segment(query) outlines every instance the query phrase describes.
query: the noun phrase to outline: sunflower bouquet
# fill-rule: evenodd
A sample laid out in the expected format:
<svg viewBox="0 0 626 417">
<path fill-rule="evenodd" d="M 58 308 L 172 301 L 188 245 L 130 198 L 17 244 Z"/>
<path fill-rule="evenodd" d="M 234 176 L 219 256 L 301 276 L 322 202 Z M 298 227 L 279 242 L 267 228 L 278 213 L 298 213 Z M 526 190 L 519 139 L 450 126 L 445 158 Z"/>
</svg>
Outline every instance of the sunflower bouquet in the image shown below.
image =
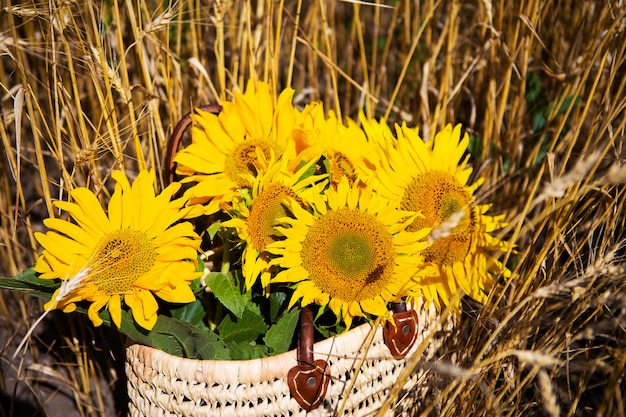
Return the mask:
<svg viewBox="0 0 626 417">
<path fill-rule="evenodd" d="M 312 314 L 317 339 L 342 333 L 359 322 L 379 320 L 393 325 L 393 306 L 423 302 L 456 308 L 463 293 L 483 303 L 497 279 L 511 274 L 496 256 L 510 249 L 510 244 L 491 235 L 505 225 L 503 216 L 488 216 L 489 205 L 476 203 L 475 194 L 483 181 L 470 182 L 472 169 L 468 164 L 468 139 L 459 126 L 447 126 L 430 141 L 422 141 L 416 129 L 403 125 L 390 128 L 384 120 L 342 120 L 317 102 L 298 109 L 292 103 L 294 91 L 286 88 L 275 99 L 269 84 L 249 81 L 244 93 L 235 92 L 233 101 L 205 110 L 198 108 L 189 117 L 191 143 L 171 152 L 172 181 L 156 194 L 156 173 L 144 169 L 134 176 L 119 170 L 111 173 L 114 186 L 104 210 L 101 196 L 87 188 L 72 189 L 66 201 L 55 202 L 62 216 L 43 221 L 49 232 L 34 234 L 44 251 L 33 268 L 0 285 L 45 298 L 45 312 L 56 309 L 85 312 L 96 327 L 105 322 L 133 339 L 179 356 L 203 359 L 248 359 L 278 354 L 293 348 L 302 311 Z"/>
</svg>

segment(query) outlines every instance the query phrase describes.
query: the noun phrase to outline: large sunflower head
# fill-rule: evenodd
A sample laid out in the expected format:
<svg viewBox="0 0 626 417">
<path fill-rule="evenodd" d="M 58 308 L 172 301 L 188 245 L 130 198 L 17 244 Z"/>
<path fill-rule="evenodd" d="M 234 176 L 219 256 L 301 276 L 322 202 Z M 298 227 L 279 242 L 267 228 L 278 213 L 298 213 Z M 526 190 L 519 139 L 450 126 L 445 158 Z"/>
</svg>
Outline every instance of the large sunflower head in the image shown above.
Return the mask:
<svg viewBox="0 0 626 417">
<path fill-rule="evenodd" d="M 50 218 L 43 222 L 52 230 L 45 233 L 36 233 L 35 237 L 44 249 L 34 268 L 45 279 L 60 279 L 64 281 L 46 305 L 46 309 L 60 308 L 67 312 L 74 310 L 78 301 L 89 302 L 88 316 L 96 326 L 103 322 L 98 313 L 107 306 L 113 322 L 120 327 L 122 303 L 129 307 L 137 324 L 150 330 L 156 322 L 158 305 L 154 295 L 168 302 L 187 303 L 195 299 L 188 283 L 199 276 L 196 262 L 200 239 L 189 222 L 176 223 L 190 210 L 183 207 L 185 200 L 170 200 L 181 184 L 173 183 L 157 196 L 154 190 L 154 173 L 143 170 L 131 185 L 123 171 L 116 171 L 111 175 L 117 183 L 106 214 L 96 196 L 86 188 L 77 188 L 71 192 L 72 202 L 57 202 L 55 206 L 68 213 L 70 220 Z"/>
<path fill-rule="evenodd" d="M 297 283 L 291 301 L 291 306 L 298 301 L 303 306 L 313 303 L 330 308 L 349 328 L 354 318 L 371 316 L 388 317 L 387 303 L 397 300 L 407 292 L 410 278 L 420 274 L 419 252 L 428 244 L 424 241 L 427 231 L 409 232 L 404 229 L 417 214 L 394 209 L 390 202 L 380 197 L 368 188 L 351 187 L 347 178 L 343 178 L 335 189 L 331 187 L 326 192 L 326 201 L 315 201 L 311 210 L 305 210 L 295 201 L 291 199 L 290 210 L 294 217 L 283 219 L 290 227 L 278 227 L 284 238 L 267 246 L 267 250 L 277 257 L 271 262 L 284 269 L 270 280 L 276 283 Z"/>
<path fill-rule="evenodd" d="M 267 172 L 254 178 L 251 189 L 241 193 L 234 203 L 232 212 L 235 217 L 223 223 L 223 227 L 235 227 L 238 237 L 245 242 L 245 246 L 242 257 L 242 270 L 247 290 L 251 288 L 260 276 L 262 286 L 265 290 L 269 285 L 272 268 L 266 246 L 283 237 L 276 226 L 287 226 L 280 220 L 288 215 L 288 202 L 293 199 L 304 207 L 308 207 L 308 201 L 314 200 L 320 196 L 325 185 L 324 176 L 310 174 L 311 163 L 303 165 L 296 173 L 292 173 L 287 169 L 288 162 L 285 158 L 271 165 Z"/>
<path fill-rule="evenodd" d="M 424 216 L 415 219 L 408 230 L 432 229 L 427 239 L 432 243 L 422 253 L 424 259 L 439 268 L 438 278 L 420 278 L 419 292 L 438 303 L 450 304 L 452 299 L 456 297 L 460 289 L 474 299 L 484 302 L 488 292 L 494 284 L 494 274 L 508 275 L 509 271 L 494 257 L 494 253 L 508 251 L 509 244 L 491 235 L 495 231 L 504 227 L 503 216 L 493 217 L 485 214 L 490 206 L 476 203 L 474 193 L 484 180 L 479 180 L 472 185 L 468 184 L 472 169 L 466 166 L 468 158 L 466 152 L 469 141 L 467 134 L 461 136 L 461 127 L 448 125 L 429 142 L 422 141 L 417 131 L 406 126 L 396 126 L 396 140 L 389 140 L 390 130 L 377 126 L 377 122 L 370 122 L 368 130 L 381 145 L 380 152 L 385 154 L 376 173 L 377 187 L 384 196 L 398 202 L 402 209 L 420 212 Z"/>
<path fill-rule="evenodd" d="M 186 192 L 192 203 L 207 203 L 206 214 L 216 213 L 224 204 L 228 204 L 238 189 L 252 186 L 248 179 L 267 169 L 267 164 L 270 159 L 280 159 L 282 155 L 294 152 L 295 143 L 290 137 L 298 120 L 299 113 L 291 103 L 294 90 L 287 88 L 280 94 L 275 105 L 268 84 L 260 81 L 256 82 L 250 81 L 244 94 L 234 93 L 234 102 L 224 102 L 222 111 L 217 115 L 199 109 L 192 117 L 194 123 L 191 130 L 192 144 L 180 151 L 173 160 L 177 163 L 177 173 L 185 176 L 184 182 L 197 183 Z"/>
</svg>

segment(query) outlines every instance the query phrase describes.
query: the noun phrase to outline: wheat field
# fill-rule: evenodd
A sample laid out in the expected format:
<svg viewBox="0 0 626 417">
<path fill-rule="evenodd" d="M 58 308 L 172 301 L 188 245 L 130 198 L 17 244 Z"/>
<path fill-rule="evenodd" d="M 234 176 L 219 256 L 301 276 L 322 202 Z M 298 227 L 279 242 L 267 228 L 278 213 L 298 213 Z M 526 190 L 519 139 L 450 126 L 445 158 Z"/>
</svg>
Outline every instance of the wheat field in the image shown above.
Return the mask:
<svg viewBox="0 0 626 417">
<path fill-rule="evenodd" d="M 40 251 L 32 233 L 44 230 L 42 219 L 56 215 L 51 201 L 64 198 L 73 187 L 89 186 L 106 200 L 111 191 L 105 185 L 113 169 L 155 168 L 163 184 L 163 155 L 175 123 L 195 106 L 228 100 L 252 78 L 266 80 L 277 89 L 294 87 L 297 107 L 318 100 L 341 116 L 356 119 L 358 113 L 419 127 L 422 138 L 428 138 L 448 123 L 460 123 L 469 134 L 474 176 L 486 177 L 478 201 L 493 204 L 493 213 L 506 213 L 509 224 L 500 237 L 513 241 L 517 249 L 503 258 L 516 277 L 502 285 L 485 306 L 465 301 L 461 323 L 449 338 L 449 354 L 431 367 L 442 386 L 439 394 L 427 400 L 422 416 L 626 416 L 626 149 L 626 7 L 621 0 L 594 1 L 378 0 L 371 2 L 321 0 L 231 1 L 210 0 L 166 1 L 133 0 L 21 2 L 2 0 L 0 10 L 0 241 L 0 277 L 12 277 L 33 264 Z M 0 416 L 125 416 L 124 338 L 107 328 L 93 328 L 85 317 L 54 312 L 36 329 L 25 350 L 13 358 L 18 345 L 43 310 L 36 298 L 0 291 Z"/>
</svg>

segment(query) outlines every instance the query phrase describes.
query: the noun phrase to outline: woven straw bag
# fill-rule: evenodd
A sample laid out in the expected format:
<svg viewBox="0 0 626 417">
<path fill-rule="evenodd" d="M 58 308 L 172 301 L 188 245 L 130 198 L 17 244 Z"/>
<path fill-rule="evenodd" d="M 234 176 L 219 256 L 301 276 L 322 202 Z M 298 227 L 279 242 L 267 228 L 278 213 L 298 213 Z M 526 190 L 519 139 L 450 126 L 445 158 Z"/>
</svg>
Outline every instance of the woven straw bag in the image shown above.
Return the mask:
<svg viewBox="0 0 626 417">
<path fill-rule="evenodd" d="M 356 416 L 373 415 L 386 400 L 392 387 L 397 384 L 402 371 L 418 350 L 423 351 L 420 361 L 430 361 L 440 356 L 444 332 L 438 332 L 431 339 L 432 333 L 442 329 L 436 310 L 431 306 L 417 306 L 419 325 L 418 339 L 405 359 L 395 360 L 384 342 L 381 327 L 375 329 L 369 324 L 364 324 L 340 335 L 315 343 L 314 348 L 316 357 L 325 359 L 328 363 L 331 376 L 326 395 L 318 408 L 307 413 L 292 397 L 286 379 L 288 371 L 296 362 L 296 350 L 279 355 L 255 360 L 233 361 L 199 360 L 179 358 L 150 347 L 135 344 L 127 348 L 126 374 L 128 378 L 129 408 L 131 417 L 194 416 L 326 416 L 338 414 Z M 388 415 L 412 415 L 420 406 L 420 400 L 436 389 L 431 373 L 426 367 L 418 366 L 405 382 L 397 401 L 390 409 Z M 453 324 L 450 318 L 443 327 L 449 329 Z M 429 343 L 425 350 L 423 344 L 425 340 Z"/>
</svg>

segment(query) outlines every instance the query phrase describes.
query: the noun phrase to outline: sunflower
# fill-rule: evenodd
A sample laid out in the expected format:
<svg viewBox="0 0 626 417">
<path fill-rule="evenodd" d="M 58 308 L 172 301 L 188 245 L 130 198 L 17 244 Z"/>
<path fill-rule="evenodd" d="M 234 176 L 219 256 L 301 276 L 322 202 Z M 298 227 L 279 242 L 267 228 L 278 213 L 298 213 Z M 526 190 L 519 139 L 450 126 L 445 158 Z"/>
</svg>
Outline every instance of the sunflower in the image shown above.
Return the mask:
<svg viewBox="0 0 626 417">
<path fill-rule="evenodd" d="M 290 200 L 289 208 L 293 216 L 282 220 L 290 227 L 277 227 L 285 239 L 266 245 L 266 250 L 276 256 L 271 262 L 284 269 L 271 278 L 271 283 L 297 283 L 290 302 L 290 307 L 299 300 L 302 307 L 314 303 L 329 308 L 350 328 L 354 317 L 378 316 L 388 318 L 387 303 L 396 301 L 408 291 L 407 284 L 412 276 L 420 274 L 419 252 L 428 245 L 424 240 L 429 230 L 410 232 L 404 230 L 418 214 L 392 208 L 392 203 L 378 196 L 369 188 L 350 187 L 348 179 L 343 177 L 336 190 L 331 187 L 326 192 L 326 204 L 318 200 L 312 204 L 312 210 L 305 210 L 294 200 Z"/>
<path fill-rule="evenodd" d="M 362 119 L 370 138 L 380 144 L 381 163 L 376 173 L 376 188 L 384 197 L 399 202 L 400 209 L 420 212 L 424 216 L 415 219 L 407 230 L 432 229 L 427 239 L 431 244 L 422 253 L 425 260 L 439 269 L 436 277 L 418 277 L 417 293 L 433 300 L 440 307 L 440 301 L 449 306 L 459 289 L 476 300 L 484 302 L 495 282 L 494 275 L 510 276 L 510 272 L 492 254 L 499 252 L 506 252 L 511 245 L 490 234 L 504 227 L 504 215 L 492 216 L 486 214 L 490 206 L 476 203 L 474 193 L 484 181 L 480 179 L 472 184 L 468 184 L 473 169 L 467 165 L 469 155 L 465 156 L 469 141 L 466 133 L 461 139 L 461 126 L 447 126 L 430 142 L 425 142 L 420 138 L 416 129 L 396 125 L 396 139 L 392 138 L 391 130 L 376 122 Z"/>
<path fill-rule="evenodd" d="M 156 196 L 154 190 L 154 172 L 142 171 L 131 185 L 123 171 L 114 171 L 112 177 L 117 183 L 108 205 L 108 216 L 104 211 L 96 196 L 86 188 L 78 188 L 71 191 L 72 202 L 56 202 L 54 206 L 68 213 L 73 222 L 55 218 L 46 219 L 44 223 L 51 231 L 34 235 L 44 249 L 35 266 L 42 279 L 62 279 L 62 284 L 45 306 L 46 310 L 58 308 L 66 312 L 72 312 L 79 301 L 89 301 L 88 316 L 96 327 L 103 323 L 98 313 L 107 305 L 113 322 L 119 329 L 121 322 L 122 302 L 130 308 L 137 324 L 146 329 L 151 330 L 157 319 L 158 304 L 154 296 L 169 302 L 180 303 L 192 302 L 195 298 L 188 283 L 199 276 L 196 262 L 200 239 L 189 222 L 178 222 L 191 209 L 183 209 L 184 199 L 170 200 L 180 187 L 180 183 L 173 183 Z"/>
<path fill-rule="evenodd" d="M 234 102 L 224 102 L 222 110 L 218 116 L 198 109 L 192 117 L 194 124 L 191 131 L 192 144 L 180 151 L 173 160 L 177 163 L 177 173 L 185 176 L 182 182 L 196 182 L 187 192 L 191 203 L 207 203 L 206 214 L 213 214 L 220 210 L 223 204 L 228 204 L 236 194 L 238 189 L 250 187 L 249 174 L 254 176 L 267 169 L 267 163 L 272 157 L 278 160 L 285 153 L 293 152 L 298 143 L 290 138 L 300 113 L 293 106 L 291 101 L 294 91 L 288 88 L 280 94 L 275 105 L 268 84 L 260 81 L 256 82 L 250 81 L 244 94 L 234 93 Z"/>
<path fill-rule="evenodd" d="M 316 175 L 304 175 L 310 170 L 312 163 L 306 164 L 293 175 L 287 168 L 288 162 L 285 158 L 271 165 L 266 174 L 259 175 L 252 180 L 253 184 L 249 193 L 242 193 L 242 198 L 234 202 L 234 213 L 238 216 L 221 224 L 225 227 L 234 227 L 237 231 L 239 238 L 246 242 L 242 257 L 242 271 L 247 289 L 250 290 L 260 275 L 262 288 L 267 289 L 269 284 L 271 267 L 269 255 L 266 251 L 266 246 L 280 237 L 280 233 L 275 227 L 282 224 L 280 220 L 287 215 L 287 199 L 294 199 L 306 207 L 308 201 L 319 198 L 327 181 L 320 181 L 326 176 Z"/>
<path fill-rule="evenodd" d="M 351 185 L 358 184 L 363 185 L 365 180 L 372 175 L 377 163 L 376 152 L 361 128 L 351 119 L 347 119 L 347 124 L 343 124 L 332 110 L 328 112 L 328 116 L 324 117 L 324 109 L 320 103 L 312 103 L 303 110 L 300 130 L 310 132 L 306 137 L 308 138 L 307 147 L 299 152 L 300 157 L 305 160 L 316 160 L 324 156 L 331 183 L 335 186 L 340 182 L 341 178 L 346 177 Z"/>
</svg>

